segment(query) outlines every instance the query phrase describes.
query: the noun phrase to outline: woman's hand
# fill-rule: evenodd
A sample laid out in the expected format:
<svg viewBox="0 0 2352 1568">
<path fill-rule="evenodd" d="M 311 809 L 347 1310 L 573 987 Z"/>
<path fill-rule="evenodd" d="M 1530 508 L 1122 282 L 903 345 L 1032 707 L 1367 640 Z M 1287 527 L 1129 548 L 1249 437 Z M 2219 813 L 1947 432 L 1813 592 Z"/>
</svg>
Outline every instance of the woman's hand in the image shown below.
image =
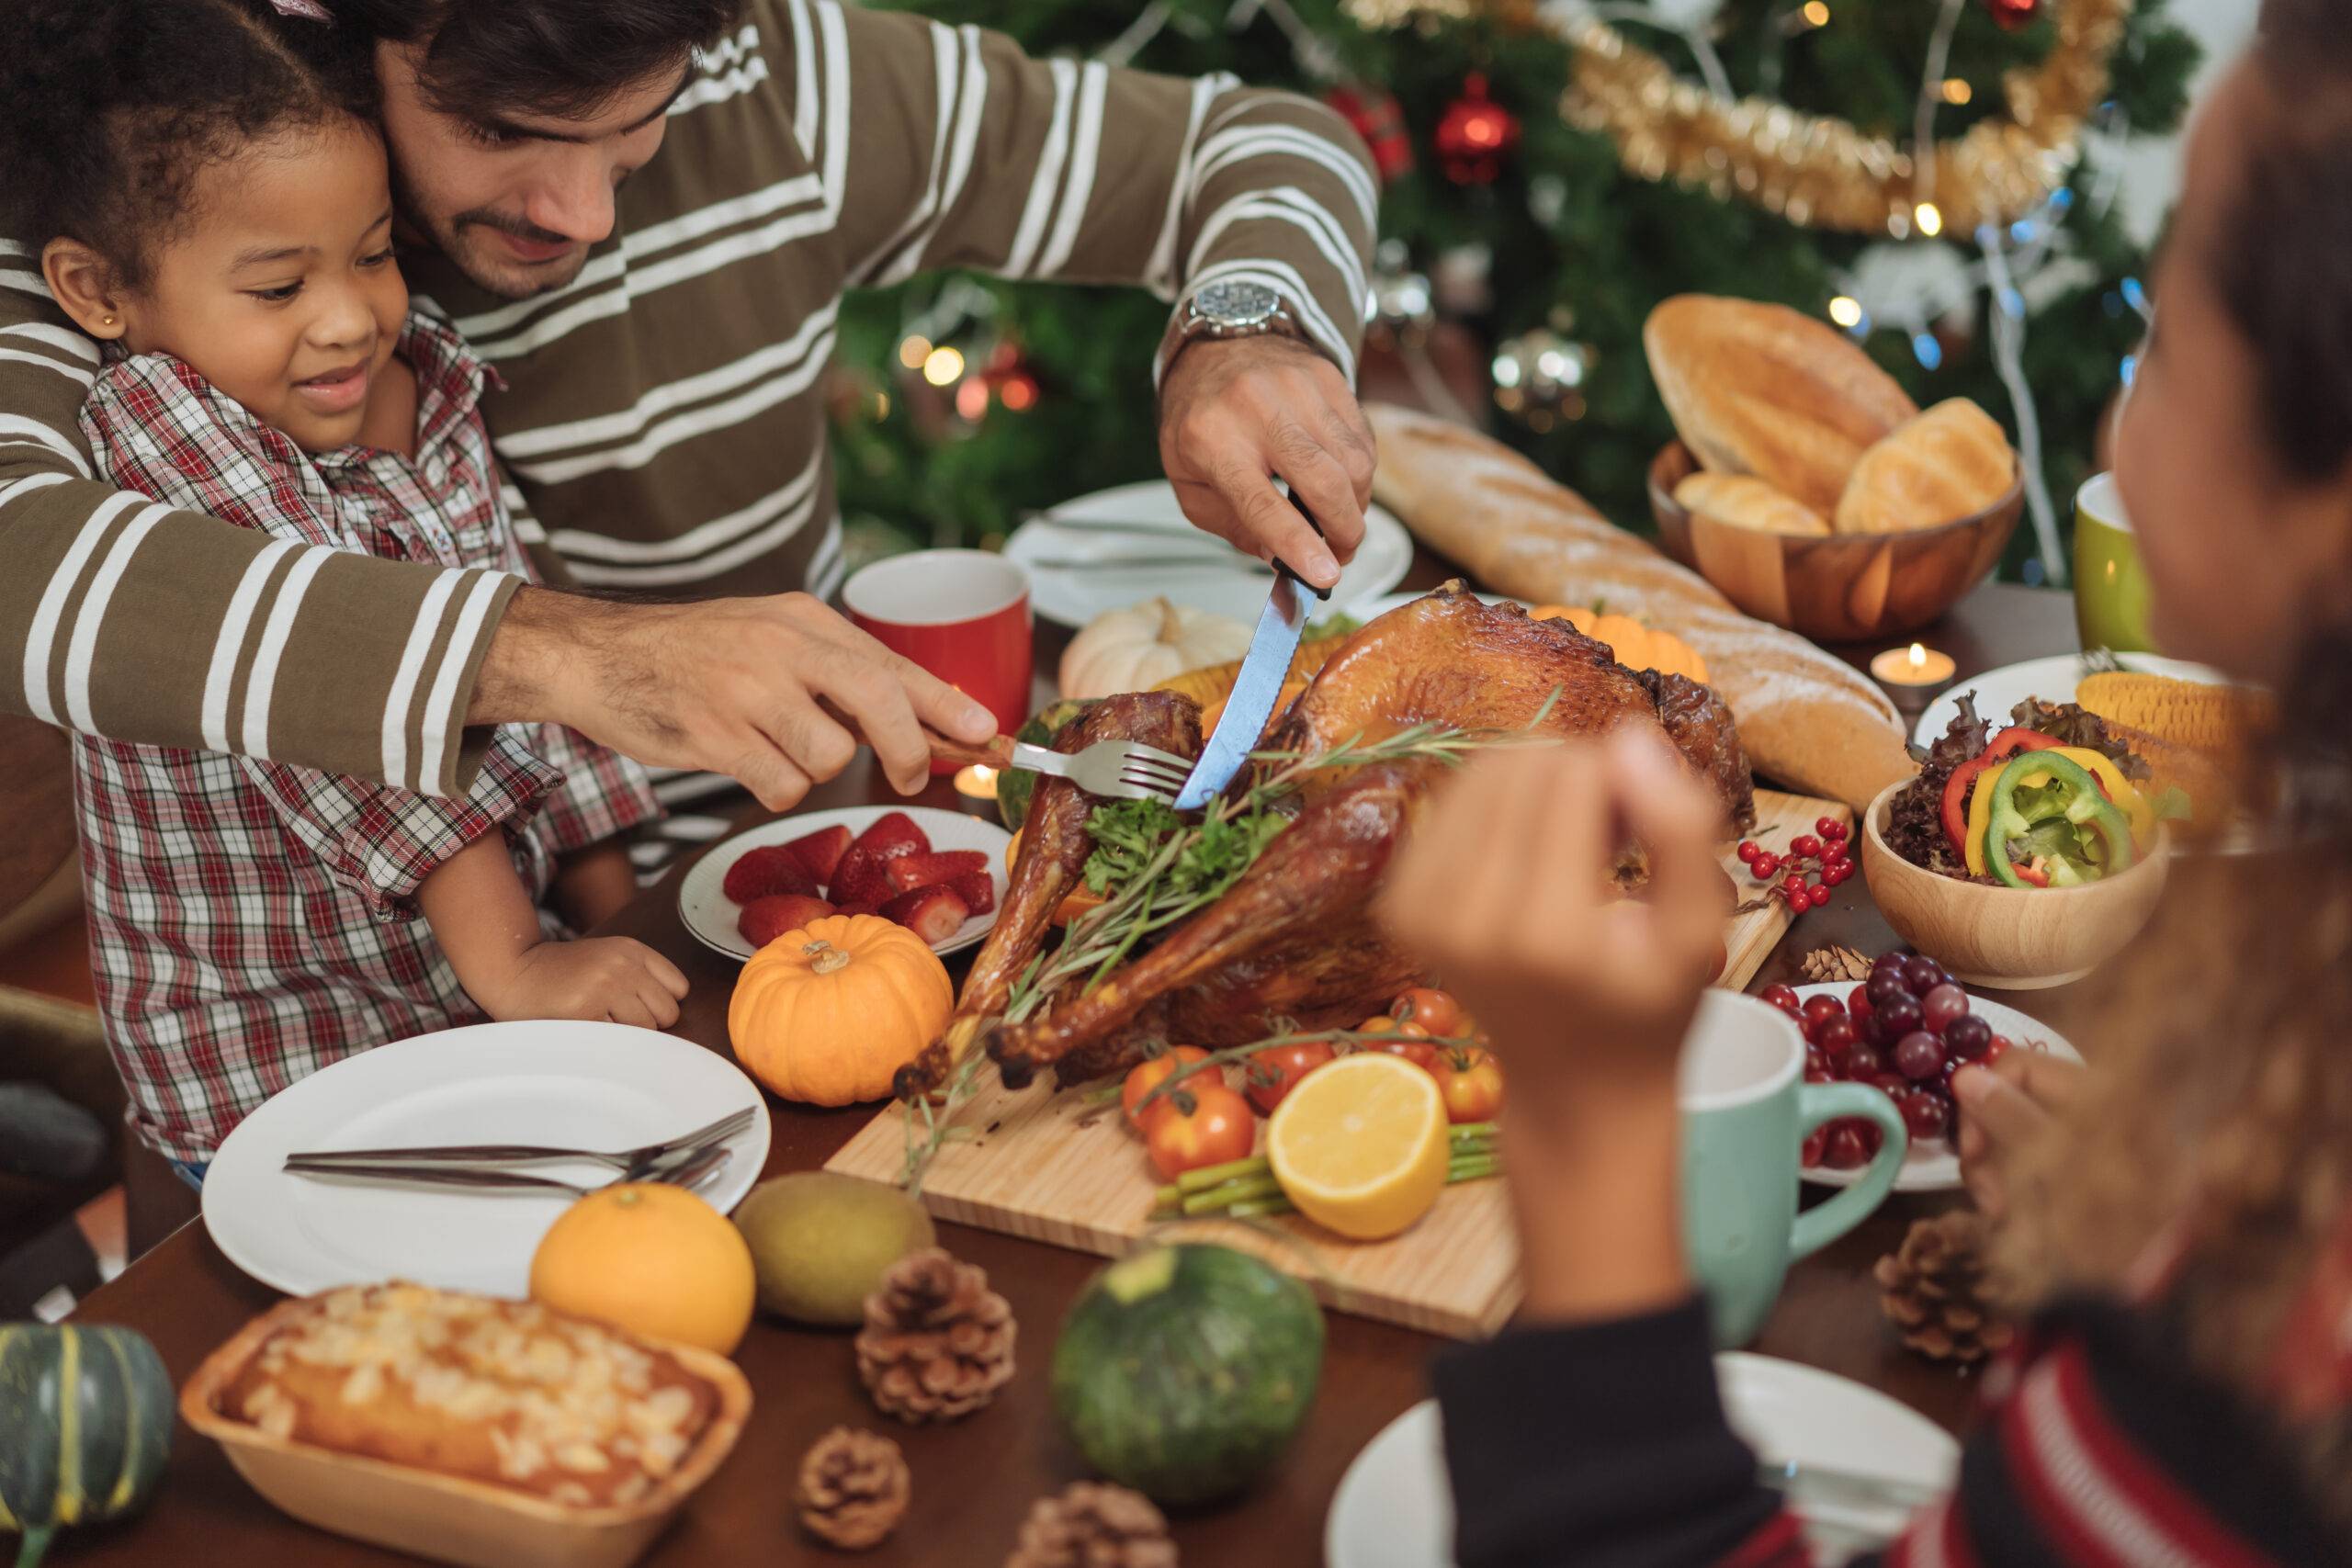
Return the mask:
<svg viewBox="0 0 2352 1568">
<path fill-rule="evenodd" d="M 2002 1158 L 2074 1103 L 2084 1087 L 2085 1068 L 2078 1063 L 2040 1052 L 2017 1050 L 2007 1053 L 1990 1067 L 1970 1066 L 1954 1074 L 1951 1086 L 1961 1111 L 1958 1147 L 1963 1181 L 1981 1211 L 1996 1223 L 2006 1207 L 2007 1194 L 1999 1168 Z"/>
</svg>

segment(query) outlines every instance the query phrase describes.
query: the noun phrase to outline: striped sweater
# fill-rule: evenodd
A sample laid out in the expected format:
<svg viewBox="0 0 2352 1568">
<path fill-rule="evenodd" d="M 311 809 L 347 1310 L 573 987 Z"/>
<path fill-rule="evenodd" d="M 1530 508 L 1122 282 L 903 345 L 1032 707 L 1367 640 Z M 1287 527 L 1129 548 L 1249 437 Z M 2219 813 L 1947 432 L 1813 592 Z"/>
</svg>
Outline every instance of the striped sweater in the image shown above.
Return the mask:
<svg viewBox="0 0 2352 1568">
<path fill-rule="evenodd" d="M 1148 287 L 1175 300 L 1215 277 L 1251 277 L 1279 288 L 1309 338 L 1352 379 L 1377 193 L 1363 149 L 1337 116 L 1313 102 L 1213 77 L 1189 82 L 1070 60 L 1032 61 L 1001 36 L 824 0 L 752 0 L 741 29 L 700 54 L 654 160 L 618 189 L 616 228 L 570 286 L 517 302 L 485 294 L 430 254 L 401 257 L 420 305 L 447 316 L 509 387 L 482 404 L 499 458 L 546 532 L 529 543 L 551 581 L 677 596 L 833 590 L 842 572 L 821 382 L 842 290 L 940 267 Z M 465 790 L 459 733 L 489 639 L 518 579 L 311 549 L 288 555 L 251 530 L 112 492 L 95 479 L 75 417 L 99 357 L 47 296 L 33 243 L 0 244 L 0 709 L 124 740 L 224 750 L 227 712 L 258 713 L 274 759 L 446 796 Z M 1157 366 L 1136 367 L 1135 397 L 1150 397 Z"/>
</svg>

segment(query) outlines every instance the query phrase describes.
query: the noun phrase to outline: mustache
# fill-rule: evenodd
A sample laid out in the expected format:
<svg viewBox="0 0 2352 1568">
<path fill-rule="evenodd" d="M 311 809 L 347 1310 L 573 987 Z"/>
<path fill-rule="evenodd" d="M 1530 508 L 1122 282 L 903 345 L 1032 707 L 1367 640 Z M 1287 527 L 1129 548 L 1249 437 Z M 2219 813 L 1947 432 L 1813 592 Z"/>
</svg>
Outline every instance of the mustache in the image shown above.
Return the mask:
<svg viewBox="0 0 2352 1568">
<path fill-rule="evenodd" d="M 452 231 L 459 231 L 470 226 L 485 227 L 527 241 L 549 244 L 573 243 L 571 237 L 547 230 L 519 218 L 511 217 L 488 209 L 478 209 L 458 214 L 451 221 Z"/>
</svg>

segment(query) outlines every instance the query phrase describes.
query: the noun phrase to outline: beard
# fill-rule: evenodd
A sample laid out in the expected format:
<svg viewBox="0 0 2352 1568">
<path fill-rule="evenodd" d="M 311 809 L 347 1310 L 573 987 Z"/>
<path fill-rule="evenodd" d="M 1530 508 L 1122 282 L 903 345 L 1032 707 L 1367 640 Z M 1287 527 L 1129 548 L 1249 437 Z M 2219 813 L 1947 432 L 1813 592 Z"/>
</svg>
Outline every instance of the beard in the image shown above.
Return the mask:
<svg viewBox="0 0 2352 1568">
<path fill-rule="evenodd" d="M 489 209 L 469 209 L 444 219 L 435 214 L 394 168 L 392 179 L 396 213 L 402 223 L 455 266 L 471 284 L 504 299 L 521 300 L 560 288 L 573 281 L 584 267 L 592 247 Z M 495 240 L 502 233 L 534 243 L 572 245 L 565 254 L 545 263 L 529 263 L 514 254 Z"/>
</svg>

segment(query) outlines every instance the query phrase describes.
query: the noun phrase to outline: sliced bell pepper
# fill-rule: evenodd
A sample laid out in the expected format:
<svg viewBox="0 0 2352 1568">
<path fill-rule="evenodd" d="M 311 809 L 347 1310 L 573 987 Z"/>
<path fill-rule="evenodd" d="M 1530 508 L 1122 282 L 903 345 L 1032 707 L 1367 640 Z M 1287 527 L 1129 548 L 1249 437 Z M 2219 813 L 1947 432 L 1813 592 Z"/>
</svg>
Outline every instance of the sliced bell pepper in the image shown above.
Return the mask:
<svg viewBox="0 0 2352 1568">
<path fill-rule="evenodd" d="M 2156 823 L 2155 810 L 2143 795 L 2122 774 L 2113 761 L 2103 753 L 2087 748 L 2055 747 L 2055 753 L 2074 761 L 2094 775 L 2107 797 L 2126 814 L 2132 826 L 2135 848 L 2143 851 L 2153 844 Z"/>
<path fill-rule="evenodd" d="M 1989 772 L 1997 772 L 1995 764 L 2022 750 L 2057 750 L 2058 741 L 2030 728 L 2011 726 L 1996 734 L 1980 754 L 1956 766 L 1947 783 L 1940 802 L 1942 823 L 1951 840 L 1965 855 L 1968 846 L 1967 812 L 1978 779 Z"/>
<path fill-rule="evenodd" d="M 2121 809 L 2105 798 L 2093 773 L 2076 762 L 2044 748 L 2041 754 L 2013 757 L 1997 774 L 1987 807 L 1982 852 L 1994 875 L 2007 886 L 2032 886 L 2010 854 L 2011 841 L 2029 839 L 2038 822 L 2059 819 L 2096 834 L 2105 852 L 2104 861 L 2089 876 L 2079 873 L 2065 856 L 2048 857 L 2039 867 L 2049 884 L 2070 885 L 2128 869 L 2134 856 L 2130 820 Z M 2020 790 L 2049 783 L 2062 786 L 2056 795 L 2040 802 L 2035 818 L 2029 820 L 2017 797 Z"/>
</svg>

